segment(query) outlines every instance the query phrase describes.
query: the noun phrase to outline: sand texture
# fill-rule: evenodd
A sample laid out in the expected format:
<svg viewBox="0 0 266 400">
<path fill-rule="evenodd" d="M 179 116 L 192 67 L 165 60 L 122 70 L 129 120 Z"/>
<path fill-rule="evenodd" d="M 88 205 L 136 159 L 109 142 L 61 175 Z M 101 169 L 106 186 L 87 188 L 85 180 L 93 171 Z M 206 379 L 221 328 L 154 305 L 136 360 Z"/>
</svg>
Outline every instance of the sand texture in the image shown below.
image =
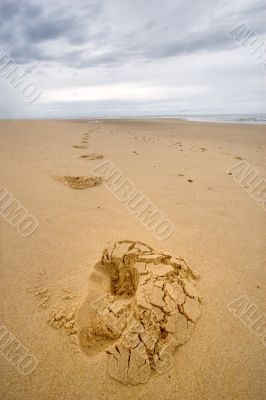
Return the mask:
<svg viewBox="0 0 266 400">
<path fill-rule="evenodd" d="M 251 193 L 252 180 L 266 179 L 266 126 L 185 122 L 171 119 L 114 120 L 91 121 L 80 120 L 18 121 L 0 121 L 0 305 L 0 398 L 4 400 L 48 399 L 81 400 L 176 400 L 265 400 L 266 335 L 265 314 L 266 214 L 261 201 L 264 190 L 262 186 Z M 163 241 L 152 230 L 154 209 L 158 210 L 176 229 Z M 127 198 L 133 189 L 151 203 L 136 213 L 130 207 Z M 18 206 L 35 226 L 27 233 L 27 223 L 21 224 Z M 105 164 L 114 166 L 115 174 L 95 173 Z M 20 363 L 24 353 L 35 368 L 27 375 L 30 365 Z M 240 184 L 236 178 L 247 165 L 247 176 Z"/>
</svg>

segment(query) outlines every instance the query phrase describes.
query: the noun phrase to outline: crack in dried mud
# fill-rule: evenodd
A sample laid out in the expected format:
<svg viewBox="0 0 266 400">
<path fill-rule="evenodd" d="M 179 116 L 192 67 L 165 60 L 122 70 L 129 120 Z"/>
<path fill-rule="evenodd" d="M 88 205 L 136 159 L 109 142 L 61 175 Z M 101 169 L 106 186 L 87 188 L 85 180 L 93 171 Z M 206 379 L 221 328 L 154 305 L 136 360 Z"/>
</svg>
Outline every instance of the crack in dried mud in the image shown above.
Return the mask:
<svg viewBox="0 0 266 400">
<path fill-rule="evenodd" d="M 197 291 L 197 285 L 198 275 L 194 273 L 184 259 L 180 257 L 172 257 L 169 253 L 159 252 L 142 242 L 125 240 L 113 243 L 104 250 L 102 257 L 101 264 L 111 281 L 109 289 L 99 305 L 97 300 L 86 304 L 86 310 L 89 310 L 88 317 L 84 319 L 84 310 L 81 306 L 78 318 L 83 318 L 83 323 L 79 327 L 79 331 L 83 331 L 81 348 L 89 357 L 105 350 L 108 356 L 108 372 L 111 377 L 125 384 L 137 384 L 147 382 L 154 370 L 158 373 L 164 373 L 176 349 L 188 341 L 200 316 L 200 305 L 201 301 Z M 95 349 L 95 343 L 99 342 L 97 336 L 102 338 L 99 348 Z M 114 340 L 114 343 L 110 345 L 110 340 Z"/>
</svg>

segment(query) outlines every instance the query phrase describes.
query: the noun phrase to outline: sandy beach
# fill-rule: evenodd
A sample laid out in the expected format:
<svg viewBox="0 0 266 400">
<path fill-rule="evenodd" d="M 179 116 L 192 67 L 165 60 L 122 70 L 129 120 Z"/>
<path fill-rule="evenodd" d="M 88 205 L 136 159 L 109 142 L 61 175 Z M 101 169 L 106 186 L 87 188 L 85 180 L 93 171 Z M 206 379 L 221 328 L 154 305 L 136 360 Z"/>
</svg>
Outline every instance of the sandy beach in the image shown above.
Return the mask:
<svg viewBox="0 0 266 400">
<path fill-rule="evenodd" d="M 235 174 L 237 168 L 250 168 L 257 173 L 257 182 L 266 179 L 266 125 L 252 125 L 202 123 L 170 119 L 118 120 L 34 120 L 0 121 L 0 269 L 1 273 L 0 368 L 0 398 L 6 400 L 29 399 L 83 399 L 94 400 L 145 399 L 164 400 L 265 399 L 266 335 L 265 318 L 266 207 L 261 194 L 251 195 L 252 182 L 238 183 Z M 109 343 L 97 330 L 84 338 L 81 332 L 91 317 L 89 300 L 111 292 L 108 276 L 99 267 L 106 244 L 124 240 L 143 243 L 156 249 L 140 252 L 137 260 L 167 254 L 159 263 L 172 266 L 169 255 L 183 257 L 188 262 L 175 270 L 176 277 L 170 274 L 158 281 L 168 284 L 180 279 L 188 301 L 197 299 L 200 312 L 195 317 L 194 306 L 185 314 L 193 330 L 171 356 L 171 364 L 164 370 L 146 369 L 140 377 L 139 369 L 121 378 L 123 366 L 117 357 L 111 365 L 107 350 Z M 163 239 L 139 219 L 114 192 L 101 172 L 102 165 L 111 165 L 122 173 L 124 181 L 128 181 L 158 210 L 174 229 Z M 19 355 L 10 357 L 5 347 L 8 334 L 37 359 L 34 369 L 29 374 L 19 362 Z M 26 210 L 33 225 L 20 225 L 4 212 L 4 190 Z M 132 294 L 134 299 L 141 286 L 132 279 Z M 190 295 L 187 285 L 197 288 L 197 295 Z M 112 263 L 112 254 L 106 253 L 106 264 Z"/>
</svg>

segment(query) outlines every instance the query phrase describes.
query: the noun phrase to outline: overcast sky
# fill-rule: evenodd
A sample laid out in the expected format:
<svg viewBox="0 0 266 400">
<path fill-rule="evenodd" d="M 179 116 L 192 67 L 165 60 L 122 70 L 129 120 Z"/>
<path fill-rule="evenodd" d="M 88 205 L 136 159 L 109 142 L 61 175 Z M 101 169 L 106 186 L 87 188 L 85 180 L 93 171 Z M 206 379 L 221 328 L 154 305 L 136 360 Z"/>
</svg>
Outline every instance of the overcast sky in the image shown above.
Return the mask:
<svg viewBox="0 0 266 400">
<path fill-rule="evenodd" d="M 266 43 L 266 0 L 60 0 L 0 0 L 0 54 L 8 54 L 36 81 L 41 90 L 41 95 L 35 103 L 28 104 L 22 100 L 15 90 L 9 87 L 5 79 L 0 77 L 0 117 L 72 117 L 170 114 L 219 113 L 256 113 L 265 112 L 266 96 L 266 73 L 244 50 L 228 37 L 227 32 L 242 24 L 247 24 Z"/>
</svg>

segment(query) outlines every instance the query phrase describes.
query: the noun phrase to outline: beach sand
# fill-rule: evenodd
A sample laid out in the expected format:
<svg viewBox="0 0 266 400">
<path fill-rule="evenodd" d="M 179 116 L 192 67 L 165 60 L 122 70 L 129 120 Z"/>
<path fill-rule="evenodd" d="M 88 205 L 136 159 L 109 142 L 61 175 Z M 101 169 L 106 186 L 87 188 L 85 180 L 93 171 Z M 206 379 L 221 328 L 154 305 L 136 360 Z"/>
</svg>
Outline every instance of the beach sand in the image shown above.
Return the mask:
<svg viewBox="0 0 266 400">
<path fill-rule="evenodd" d="M 256 332 L 254 316 L 236 317 L 229 305 L 242 295 L 259 315 L 265 313 L 266 214 L 261 202 L 241 186 L 227 170 L 239 163 L 248 163 L 258 174 L 258 180 L 266 177 L 266 126 L 186 122 L 181 120 L 146 120 L 63 121 L 0 121 L 0 187 L 10 193 L 38 222 L 38 228 L 29 236 L 21 234 L 21 230 L 0 211 L 1 318 L 0 323 L 0 397 L 5 400 L 30 399 L 109 399 L 200 399 L 254 399 L 265 399 L 266 340 Z M 110 367 L 106 350 L 108 341 L 98 342 L 96 331 L 89 346 L 79 335 L 80 326 L 86 326 L 89 313 L 88 299 L 110 292 L 110 283 L 104 272 L 95 273 L 107 243 L 125 240 L 140 241 L 155 248 L 156 257 L 163 251 L 170 255 L 184 257 L 191 269 L 201 275 L 196 285 L 200 295 L 200 315 L 189 341 L 173 353 L 171 365 L 164 371 L 153 371 L 143 384 L 135 385 L 117 378 L 117 358 Z M 122 172 L 124 180 L 129 180 L 175 226 L 175 231 L 165 240 L 161 240 L 137 218 L 103 181 L 91 171 L 98 166 L 109 161 Z M 16 359 L 11 362 L 4 350 L 4 328 L 39 361 L 32 373 L 23 375 Z"/>
</svg>

